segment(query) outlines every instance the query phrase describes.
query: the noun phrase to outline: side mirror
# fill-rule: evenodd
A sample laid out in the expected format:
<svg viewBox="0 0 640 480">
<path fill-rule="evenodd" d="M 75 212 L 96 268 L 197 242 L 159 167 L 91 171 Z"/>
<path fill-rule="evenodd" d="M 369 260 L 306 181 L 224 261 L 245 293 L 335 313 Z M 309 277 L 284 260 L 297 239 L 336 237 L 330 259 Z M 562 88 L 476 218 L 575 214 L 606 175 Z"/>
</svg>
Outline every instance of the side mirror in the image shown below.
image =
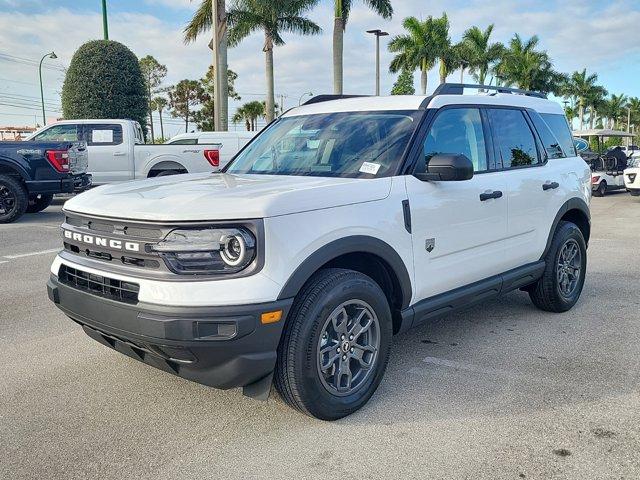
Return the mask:
<svg viewBox="0 0 640 480">
<path fill-rule="evenodd" d="M 426 173 L 415 173 L 414 176 L 422 181 L 460 181 L 472 179 L 474 172 L 474 168 L 470 159 L 464 155 L 458 154 L 437 154 L 430 159 L 428 164 Z"/>
</svg>

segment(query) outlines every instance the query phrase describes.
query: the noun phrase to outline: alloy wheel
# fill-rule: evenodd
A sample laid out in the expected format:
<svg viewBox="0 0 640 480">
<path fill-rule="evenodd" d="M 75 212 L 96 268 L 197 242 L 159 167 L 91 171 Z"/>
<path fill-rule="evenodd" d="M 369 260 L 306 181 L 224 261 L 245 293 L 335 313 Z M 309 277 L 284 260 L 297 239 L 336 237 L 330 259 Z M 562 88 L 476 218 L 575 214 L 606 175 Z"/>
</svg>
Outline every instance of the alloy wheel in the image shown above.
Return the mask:
<svg viewBox="0 0 640 480">
<path fill-rule="evenodd" d="M 322 328 L 318 346 L 318 357 L 317 366 L 319 375 L 323 385 L 332 395 L 345 396 L 354 393 L 366 382 L 370 375 L 374 372 L 380 346 L 380 327 L 378 318 L 371 306 L 362 300 L 351 300 L 341 304 L 329 315 Z"/>
<path fill-rule="evenodd" d="M 559 251 L 557 266 L 557 282 L 560 293 L 563 297 L 568 298 L 572 296 L 576 289 L 579 283 L 582 267 L 582 254 L 577 241 L 573 239 L 569 239 L 564 244 Z"/>
<path fill-rule="evenodd" d="M 16 198 L 14 193 L 9 188 L 4 185 L 0 185 L 0 214 L 8 214 L 15 208 L 16 202 Z"/>
</svg>

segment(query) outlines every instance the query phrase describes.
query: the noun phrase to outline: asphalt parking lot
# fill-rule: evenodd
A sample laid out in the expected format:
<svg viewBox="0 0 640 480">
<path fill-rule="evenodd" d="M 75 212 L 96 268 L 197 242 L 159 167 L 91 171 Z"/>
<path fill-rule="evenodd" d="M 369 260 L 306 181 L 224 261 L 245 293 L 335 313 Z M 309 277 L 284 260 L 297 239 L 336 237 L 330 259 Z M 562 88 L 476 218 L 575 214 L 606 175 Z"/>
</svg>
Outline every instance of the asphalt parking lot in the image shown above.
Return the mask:
<svg viewBox="0 0 640 480">
<path fill-rule="evenodd" d="M 48 301 L 45 286 L 50 264 L 60 243 L 58 227 L 62 220 L 60 204 L 0 229 L 0 479 L 167 478 L 293 478 L 550 479 L 640 479 L 640 273 L 638 258 L 640 239 L 640 200 L 623 193 L 592 199 L 593 228 L 586 285 L 581 300 L 572 311 L 559 315 L 537 311 L 521 291 L 439 320 L 395 338 L 391 362 L 383 383 L 368 405 L 358 413 L 334 423 L 323 423 L 292 411 L 274 394 L 268 403 L 243 398 L 240 391 L 218 391 L 163 373 L 111 350 L 90 339 Z"/>
</svg>

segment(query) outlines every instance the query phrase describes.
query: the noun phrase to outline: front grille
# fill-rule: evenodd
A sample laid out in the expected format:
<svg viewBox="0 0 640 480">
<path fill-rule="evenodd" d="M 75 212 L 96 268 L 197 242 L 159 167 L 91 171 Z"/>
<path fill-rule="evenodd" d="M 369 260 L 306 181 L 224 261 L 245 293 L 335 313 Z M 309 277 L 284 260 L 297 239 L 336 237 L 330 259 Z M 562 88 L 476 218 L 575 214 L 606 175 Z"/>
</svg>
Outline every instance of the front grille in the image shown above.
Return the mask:
<svg viewBox="0 0 640 480">
<path fill-rule="evenodd" d="M 101 275 L 91 274 L 63 264 L 60 268 L 58 279 L 63 284 L 90 294 L 130 304 L 136 304 L 138 301 L 139 285 L 135 283 L 118 280 Z"/>
</svg>

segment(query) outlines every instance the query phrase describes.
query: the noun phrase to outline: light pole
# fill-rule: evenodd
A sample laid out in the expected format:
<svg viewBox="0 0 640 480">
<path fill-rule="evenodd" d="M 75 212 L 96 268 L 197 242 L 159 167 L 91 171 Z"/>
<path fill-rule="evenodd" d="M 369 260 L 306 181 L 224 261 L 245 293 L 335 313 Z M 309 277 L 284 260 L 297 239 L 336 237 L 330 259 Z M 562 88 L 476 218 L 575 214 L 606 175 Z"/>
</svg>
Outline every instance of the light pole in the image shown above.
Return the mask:
<svg viewBox="0 0 640 480">
<path fill-rule="evenodd" d="M 301 105 L 302 99 L 306 96 L 313 96 L 313 93 L 311 92 L 306 92 L 301 95 L 299 99 L 299 106 Z"/>
<path fill-rule="evenodd" d="M 42 112 L 43 120 L 43 126 L 46 125 L 46 118 L 44 100 L 43 90 L 42 73 L 42 66 L 44 59 L 48 57 L 49 58 L 54 59 L 58 58 L 54 52 L 50 52 L 42 57 L 39 64 L 39 75 L 41 95 Z"/>
<path fill-rule="evenodd" d="M 378 29 L 368 30 L 367 33 L 375 34 L 376 40 L 376 86 L 375 95 L 378 96 L 380 95 L 380 37 L 389 35 L 389 33 Z"/>
<path fill-rule="evenodd" d="M 104 40 L 109 40 L 108 29 L 107 13 L 107 9 L 106 0 L 102 0 L 102 5 L 103 25 L 103 32 Z"/>
</svg>

